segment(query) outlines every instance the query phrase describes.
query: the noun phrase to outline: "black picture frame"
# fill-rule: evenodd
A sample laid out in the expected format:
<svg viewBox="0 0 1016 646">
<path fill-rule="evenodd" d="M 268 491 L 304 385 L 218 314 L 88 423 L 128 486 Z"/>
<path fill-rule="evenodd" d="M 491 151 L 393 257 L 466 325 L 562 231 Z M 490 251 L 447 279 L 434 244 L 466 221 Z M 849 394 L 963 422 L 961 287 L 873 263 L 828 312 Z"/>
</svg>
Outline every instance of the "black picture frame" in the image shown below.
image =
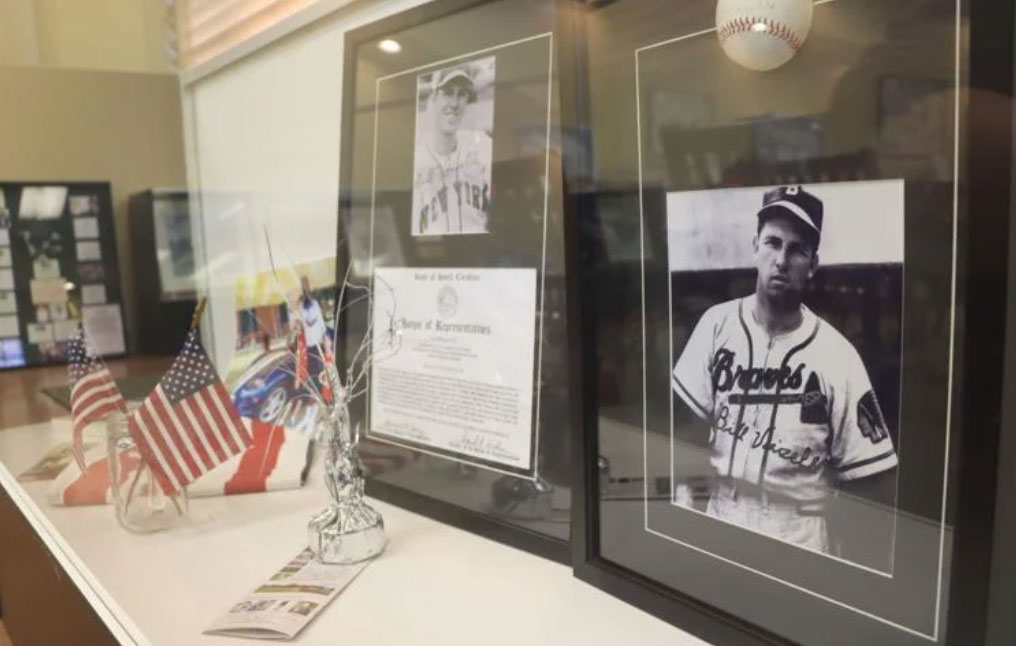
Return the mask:
<svg viewBox="0 0 1016 646">
<path fill-rule="evenodd" d="M 1013 4 L 973 0 L 958 3 L 965 29 L 956 49 L 963 54 L 959 71 L 966 107 L 959 116 L 959 217 L 962 224 L 957 245 L 958 284 L 967 298 L 957 304 L 953 423 L 961 432 L 952 435 L 947 517 L 955 530 L 945 630 L 936 643 L 959 646 L 1012 644 L 1016 638 L 1016 616 L 1011 610 L 1016 597 L 1016 560 L 1010 547 L 1016 539 L 1016 510 L 1010 499 L 1016 488 L 1016 399 L 1009 395 L 1016 386 L 1016 299 L 1009 288 L 1016 273 L 1016 227 L 1012 227 L 1013 30 L 1016 19 Z M 791 640 L 605 558 L 600 552 L 599 493 L 604 474 L 599 461 L 598 438 L 599 400 L 597 330 L 598 295 L 602 287 L 599 263 L 603 242 L 594 214 L 601 199 L 617 197 L 617 190 L 592 188 L 569 195 L 568 272 L 572 337 L 583 341 L 572 353 L 575 474 L 572 533 L 572 564 L 577 577 L 710 643 L 734 646 L 795 645 Z M 575 123 L 592 127 L 588 115 L 589 97 L 570 107 Z M 588 72 L 580 55 L 575 71 L 575 86 L 585 88 Z M 590 3 L 590 12 L 613 3 Z M 584 26 L 573 27 L 581 42 Z M 591 45 L 579 42 L 578 52 Z"/>
<path fill-rule="evenodd" d="M 353 189 L 353 153 L 350 142 L 355 138 L 354 114 L 357 109 L 357 62 L 361 47 L 382 37 L 421 25 L 450 18 L 467 11 L 497 4 L 496 0 L 436 0 L 345 33 L 343 72 L 340 190 L 339 200 L 338 279 L 340 283 L 345 269 L 353 260 L 354 254 L 348 241 L 353 238 L 357 209 L 362 209 L 372 196 Z M 473 509 L 368 475 L 365 488 L 368 495 L 565 565 L 571 561 L 570 544 L 566 537 L 550 535 L 507 520 L 501 516 Z M 552 54 L 556 74 L 571 67 L 572 48 L 569 43 L 570 34 L 564 29 L 569 22 L 562 16 L 571 3 L 560 0 L 525 0 L 525 5 L 549 7 L 562 13 L 551 31 Z M 550 184 L 558 184 L 562 201 L 566 179 L 563 161 L 560 157 L 550 164 Z M 570 458 L 570 425 L 560 427 L 562 468 L 567 469 Z M 341 337 L 355 330 L 360 313 L 350 309 L 339 321 Z M 403 248 L 412 243 L 408 230 L 397 234 Z M 553 99 L 562 105 L 568 100 L 563 94 Z M 559 289 L 563 302 L 564 280 L 561 276 Z M 562 521 L 567 524 L 572 516 L 567 510 Z M 564 478 L 566 487 L 571 485 L 570 474 Z M 344 348 L 336 350 L 341 363 Z M 565 356 L 560 363 L 566 368 L 568 360 Z M 565 403 L 562 407 L 567 413 L 571 408 Z M 560 90 L 553 84 L 555 94 Z"/>
<path fill-rule="evenodd" d="M 128 199 L 129 225 L 133 256 L 133 265 L 136 278 L 135 295 L 139 320 L 138 349 L 141 353 L 156 355 L 175 355 L 182 345 L 197 303 L 197 295 L 195 290 L 167 292 L 164 288 L 158 251 L 157 236 L 159 202 L 179 204 L 189 209 L 190 193 L 182 190 L 162 189 L 150 189 L 131 195 Z"/>
<path fill-rule="evenodd" d="M 51 220 L 40 220 L 52 223 L 52 229 L 60 229 L 61 243 L 64 247 L 59 257 L 64 278 L 76 285 L 69 295 L 68 302 L 81 308 L 81 284 L 83 279 L 105 286 L 106 303 L 119 305 L 124 352 L 104 354 L 104 359 L 119 359 L 127 356 L 129 350 L 117 245 L 111 183 L 100 181 L 32 180 L 28 181 L 4 180 L 0 182 L 0 190 L 5 196 L 12 223 L 18 216 L 19 205 L 12 205 L 25 188 L 62 187 L 68 191 L 62 214 Z M 99 246 L 102 260 L 86 262 L 100 271 L 100 277 L 81 276 L 79 270 L 80 262 L 76 256 L 73 216 L 70 211 L 70 198 L 74 196 L 88 196 L 96 198 L 94 216 L 97 221 L 98 235 L 94 240 Z M 33 278 L 33 268 L 27 242 L 14 234 L 13 228 L 10 232 L 10 248 L 12 252 L 15 297 L 18 305 L 17 314 L 23 348 L 27 348 L 27 325 L 37 322 L 31 298 L 30 284 Z M 0 370 L 15 370 L 19 368 L 67 363 L 65 353 L 51 357 L 41 356 L 37 350 L 30 353 L 25 351 L 25 364 L 0 367 Z M 57 347 L 66 348 L 67 342 L 56 342 Z"/>
</svg>

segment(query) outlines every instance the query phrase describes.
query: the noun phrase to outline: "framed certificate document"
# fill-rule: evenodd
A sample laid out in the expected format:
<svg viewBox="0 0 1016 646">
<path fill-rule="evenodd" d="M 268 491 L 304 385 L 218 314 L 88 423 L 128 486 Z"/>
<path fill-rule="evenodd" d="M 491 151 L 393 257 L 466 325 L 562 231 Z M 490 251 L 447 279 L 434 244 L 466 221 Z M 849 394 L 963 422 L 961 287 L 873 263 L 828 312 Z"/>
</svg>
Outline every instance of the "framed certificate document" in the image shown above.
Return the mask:
<svg viewBox="0 0 1016 646">
<path fill-rule="evenodd" d="M 375 270 L 375 280 L 383 284 L 398 312 L 392 319 L 380 296 L 373 311 L 373 332 L 378 347 L 389 320 L 394 322 L 401 340 L 399 350 L 384 358 L 372 371 L 368 428 L 372 438 L 472 465 L 511 474 L 528 475 L 533 472 L 534 429 L 532 425 L 535 330 L 532 321 L 536 306 L 536 269 L 431 269 L 386 267 Z"/>
<path fill-rule="evenodd" d="M 535 2 L 442 0 L 349 32 L 345 42 L 340 254 L 349 256 L 353 284 L 371 285 L 371 295 L 344 312 L 351 349 L 367 334 L 378 348 L 397 337 L 397 350 L 377 358 L 363 382 L 362 406 L 353 412 L 369 474 L 367 493 L 563 561 L 568 559 L 570 512 L 569 425 L 562 203 L 564 141 L 559 119 L 557 2 Z"/>
<path fill-rule="evenodd" d="M 757 2 L 623 0 L 594 6 L 582 16 L 588 104 L 577 118 L 591 129 L 592 149 L 581 204 L 580 274 L 572 277 L 581 293 L 584 353 L 576 369 L 584 380 L 574 542 L 577 575 L 716 644 L 825 646 L 1005 643 L 1016 635 L 1008 606 L 1015 598 L 1008 544 L 1013 539 L 1011 407 L 1003 386 L 1013 378 L 997 344 L 1011 342 L 1014 318 L 997 300 L 1005 294 L 1011 270 L 1012 7 L 951 0 Z"/>
</svg>

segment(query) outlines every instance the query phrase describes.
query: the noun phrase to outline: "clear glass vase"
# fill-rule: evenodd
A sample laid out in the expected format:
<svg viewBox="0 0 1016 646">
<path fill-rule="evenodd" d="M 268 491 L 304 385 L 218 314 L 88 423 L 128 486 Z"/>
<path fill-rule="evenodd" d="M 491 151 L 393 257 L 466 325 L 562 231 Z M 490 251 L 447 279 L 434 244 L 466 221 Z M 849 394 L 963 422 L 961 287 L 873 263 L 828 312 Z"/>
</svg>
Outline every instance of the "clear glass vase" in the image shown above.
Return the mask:
<svg viewBox="0 0 1016 646">
<path fill-rule="evenodd" d="M 127 416 L 121 413 L 115 413 L 109 416 L 107 423 L 107 456 L 109 464 L 111 494 L 117 520 L 122 527 L 131 532 L 146 533 L 167 529 L 186 522 L 188 515 L 188 496 L 185 488 L 172 495 L 164 494 L 151 469 L 143 459 L 136 443 L 128 431 Z"/>
<path fill-rule="evenodd" d="M 325 481 L 332 500 L 327 507 L 313 516 L 308 525 L 308 545 L 320 562 L 335 564 L 349 564 L 371 559 L 383 551 L 387 542 L 382 515 L 363 500 L 364 484 L 364 471 L 356 445 L 351 438 L 347 405 L 337 404 L 330 418 L 326 419 L 325 444 Z"/>
</svg>

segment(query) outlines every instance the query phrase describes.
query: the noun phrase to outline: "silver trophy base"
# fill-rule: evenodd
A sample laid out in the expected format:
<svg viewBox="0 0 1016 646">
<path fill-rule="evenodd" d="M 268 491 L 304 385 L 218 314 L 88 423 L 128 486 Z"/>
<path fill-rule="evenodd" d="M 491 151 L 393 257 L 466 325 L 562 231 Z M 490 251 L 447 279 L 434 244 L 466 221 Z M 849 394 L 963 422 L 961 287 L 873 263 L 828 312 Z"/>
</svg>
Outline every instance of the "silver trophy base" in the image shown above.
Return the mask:
<svg viewBox="0 0 1016 646">
<path fill-rule="evenodd" d="M 372 559 L 383 552 L 387 542 L 382 516 L 369 505 L 361 500 L 331 505 L 312 517 L 308 525 L 308 545 L 320 562 L 331 564 L 352 564 Z"/>
</svg>

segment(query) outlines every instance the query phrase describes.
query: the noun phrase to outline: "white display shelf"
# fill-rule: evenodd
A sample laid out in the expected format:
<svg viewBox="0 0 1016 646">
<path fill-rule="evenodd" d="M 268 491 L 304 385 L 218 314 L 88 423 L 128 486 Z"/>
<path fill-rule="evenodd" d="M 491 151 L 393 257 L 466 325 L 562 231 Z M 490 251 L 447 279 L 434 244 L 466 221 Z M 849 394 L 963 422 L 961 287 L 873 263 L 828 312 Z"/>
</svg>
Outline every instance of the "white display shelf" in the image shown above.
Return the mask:
<svg viewBox="0 0 1016 646">
<path fill-rule="evenodd" d="M 318 474 L 308 486 L 298 490 L 191 500 L 191 524 L 174 530 L 148 535 L 132 535 L 118 527 L 111 507 L 53 507 L 44 500 L 49 482 L 20 483 L 14 478 L 63 437 L 49 423 L 0 431 L 0 482 L 51 552 L 109 628 L 122 644 L 191 645 L 262 644 L 266 642 L 200 634 L 212 621 L 306 546 L 305 525 L 309 518 L 328 498 Z M 372 564 L 294 641 L 302 645 L 477 644 L 542 644 L 703 646 L 702 642 L 573 578 L 569 568 L 380 502 L 371 501 L 384 515 L 390 541 L 386 552 Z"/>
</svg>

